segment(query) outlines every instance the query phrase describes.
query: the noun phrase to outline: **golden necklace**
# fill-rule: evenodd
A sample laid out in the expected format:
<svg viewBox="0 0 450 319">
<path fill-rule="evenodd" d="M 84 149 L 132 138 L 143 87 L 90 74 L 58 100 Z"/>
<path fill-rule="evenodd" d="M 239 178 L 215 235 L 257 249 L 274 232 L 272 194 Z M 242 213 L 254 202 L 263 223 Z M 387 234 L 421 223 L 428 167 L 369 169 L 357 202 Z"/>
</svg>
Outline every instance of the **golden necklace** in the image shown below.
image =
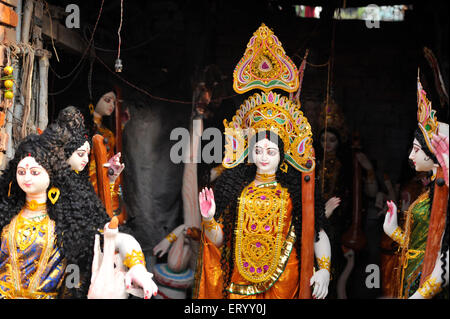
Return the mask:
<svg viewBox="0 0 450 319">
<path fill-rule="evenodd" d="M 255 176 L 256 181 L 264 183 L 271 182 L 275 181 L 276 174 L 265 174 L 256 172 L 256 178 Z"/>
<path fill-rule="evenodd" d="M 46 210 L 46 203 L 39 203 L 35 200 L 30 200 L 32 201 L 26 201 L 25 206 L 26 209 L 32 211 L 41 211 Z"/>
</svg>

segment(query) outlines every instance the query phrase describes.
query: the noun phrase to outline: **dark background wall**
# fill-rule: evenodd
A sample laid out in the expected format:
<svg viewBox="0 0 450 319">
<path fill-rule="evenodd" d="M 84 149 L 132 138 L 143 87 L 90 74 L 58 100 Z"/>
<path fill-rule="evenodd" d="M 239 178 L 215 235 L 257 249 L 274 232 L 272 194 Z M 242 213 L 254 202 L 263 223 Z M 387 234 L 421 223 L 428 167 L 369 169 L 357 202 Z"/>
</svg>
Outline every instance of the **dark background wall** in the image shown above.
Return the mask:
<svg viewBox="0 0 450 319">
<path fill-rule="evenodd" d="M 133 144 L 126 145 L 129 156 L 141 156 L 143 161 L 151 161 L 144 171 L 132 168 L 136 173 L 146 172 L 148 180 L 164 174 L 164 182 L 158 187 L 168 193 L 180 193 L 182 168 L 172 165 L 167 157 L 172 142 L 167 138 L 171 128 L 190 125 L 192 91 L 204 67 L 213 64 L 221 71 L 222 95 L 225 99 L 209 123 L 222 129 L 223 117 L 230 118 L 243 99 L 232 92 L 232 75 L 234 68 L 244 53 L 248 40 L 262 23 L 268 25 L 280 39 L 287 54 L 299 66 L 306 50 L 310 49 L 304 78 L 301 99 L 302 107 L 314 130 L 318 127 L 320 107 L 326 96 L 328 68 L 320 66 L 329 60 L 334 27 L 334 54 L 333 87 L 334 97 L 343 110 L 350 130 L 360 131 L 363 148 L 376 167 L 379 180 L 386 172 L 396 184 L 413 173 L 407 162 L 408 152 L 412 142 L 412 133 L 416 126 L 416 86 L 417 68 L 421 67 L 423 84 L 431 98 L 439 120 L 448 122 L 448 105 L 440 105 L 431 69 L 424 59 L 423 50 L 425 46 L 433 50 L 439 62 L 445 83 L 448 89 L 449 62 L 448 57 L 448 1 L 346 1 L 347 7 L 364 6 L 374 2 L 378 5 L 412 4 L 403 22 L 380 22 L 380 28 L 367 28 L 364 21 L 342 20 L 333 22 L 330 17 L 335 7 L 341 6 L 341 1 L 273 1 L 267 0 L 229 1 L 186 0 L 182 1 L 124 1 L 121 53 L 124 69 L 120 76 L 131 83 L 125 83 L 96 60 L 93 71 L 93 83 L 107 79 L 114 79 L 122 87 L 124 94 L 124 105 L 130 107 L 132 114 L 154 128 L 163 127 L 156 134 L 134 127 Z M 86 59 L 75 78 L 59 79 L 53 72 L 49 73 L 49 92 L 65 91 L 49 98 L 50 122 L 60 109 L 70 104 L 87 109 L 89 60 Z M 120 0 L 105 1 L 94 39 L 95 53 L 112 70 L 117 56 L 118 37 L 117 32 L 120 20 Z M 66 1 L 49 1 L 63 8 L 71 2 L 80 5 L 82 23 L 79 31 L 88 41 L 98 15 L 101 1 Z M 80 60 L 81 56 L 59 48 L 60 62 L 51 59 L 52 68 L 60 74 L 67 74 Z M 294 4 L 323 6 L 322 19 L 306 19 L 295 16 Z M 171 202 L 158 206 L 159 213 L 169 210 L 174 214 L 180 210 L 180 201 L 169 196 Z M 176 224 L 176 218 L 172 217 L 169 221 L 161 221 L 159 236 Z M 139 146 L 148 142 L 155 146 L 143 151 Z M 153 204 L 151 197 L 133 198 L 135 202 L 147 200 Z M 143 185 L 148 193 L 157 186 Z M 157 160 L 166 170 L 151 165 Z M 160 157 L 149 156 L 154 152 L 163 152 Z M 175 101 L 161 101 L 153 96 L 170 99 Z M 141 187 L 138 181 L 134 187 Z"/>
<path fill-rule="evenodd" d="M 249 38 L 263 22 L 271 28 L 282 42 L 287 54 L 299 65 L 306 49 L 310 50 L 308 61 L 313 64 L 323 64 L 329 58 L 333 24 L 327 17 L 334 7 L 340 5 L 338 1 L 196 1 L 125 1 L 122 31 L 121 58 L 124 65 L 123 78 L 154 95 L 177 100 L 190 101 L 192 93 L 192 82 L 195 72 L 210 64 L 218 65 L 224 76 L 231 96 L 232 72 L 243 53 Z M 440 119 L 448 117 L 448 108 L 441 111 L 430 68 L 424 61 L 422 48 L 426 46 L 433 50 L 438 59 L 445 81 L 448 86 L 448 42 L 443 40 L 448 37 L 448 19 L 444 19 L 448 9 L 447 2 L 399 1 L 413 6 L 413 10 L 408 11 L 404 22 L 381 22 L 380 28 L 367 28 L 364 21 L 345 20 L 337 21 L 335 28 L 334 92 L 336 100 L 343 109 L 350 127 L 359 130 L 368 154 L 397 179 L 415 124 L 417 67 L 421 65 L 424 75 L 424 84 L 431 97 Z M 112 70 L 117 53 L 120 1 L 105 1 L 95 37 L 96 53 Z M 306 67 L 301 101 L 305 112 L 314 128 L 317 119 L 319 103 L 325 100 L 328 67 Z M 85 61 L 83 69 L 70 87 L 63 93 L 49 98 L 50 116 L 67 102 L 86 106 L 89 61 Z M 80 1 L 82 23 L 80 31 L 88 39 L 95 23 L 101 1 Z M 117 80 L 126 92 L 124 98 L 130 100 L 144 95 L 111 74 L 97 61 L 94 66 L 93 81 L 105 76 Z M 325 5 L 320 19 L 303 19 L 295 16 L 293 4 Z M 61 74 L 72 69 L 81 56 L 61 53 L 61 63 L 52 60 L 52 67 Z M 64 89 L 72 78 L 60 80 L 50 73 L 50 92 Z M 368 5 L 370 1 L 346 1 L 347 7 Z M 379 5 L 400 3 L 389 1 L 378 1 Z M 179 104 L 184 108 L 188 109 L 191 105 Z M 59 6 L 64 7 L 64 1 L 58 1 Z"/>
</svg>

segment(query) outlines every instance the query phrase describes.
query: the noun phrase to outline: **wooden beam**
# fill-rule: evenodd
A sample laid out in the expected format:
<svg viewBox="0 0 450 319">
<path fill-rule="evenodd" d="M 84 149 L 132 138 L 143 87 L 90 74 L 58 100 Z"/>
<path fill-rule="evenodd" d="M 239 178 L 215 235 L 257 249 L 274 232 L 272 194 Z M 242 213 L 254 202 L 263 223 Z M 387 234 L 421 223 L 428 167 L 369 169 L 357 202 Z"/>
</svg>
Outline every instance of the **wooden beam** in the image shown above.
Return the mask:
<svg viewBox="0 0 450 319">
<path fill-rule="evenodd" d="M 12 27 L 16 27 L 18 22 L 18 17 L 17 13 L 13 10 L 13 8 L 6 5 L 2 3 L 0 3 L 0 24 L 4 24 L 4 25 Z"/>
<path fill-rule="evenodd" d="M 53 19 L 51 21 L 49 15 L 44 13 L 43 17 L 42 30 L 42 34 L 48 38 L 53 38 L 55 45 L 61 45 L 65 48 L 71 51 L 82 54 L 86 50 L 86 45 L 80 34 L 72 30 L 67 28 L 58 21 Z"/>
</svg>

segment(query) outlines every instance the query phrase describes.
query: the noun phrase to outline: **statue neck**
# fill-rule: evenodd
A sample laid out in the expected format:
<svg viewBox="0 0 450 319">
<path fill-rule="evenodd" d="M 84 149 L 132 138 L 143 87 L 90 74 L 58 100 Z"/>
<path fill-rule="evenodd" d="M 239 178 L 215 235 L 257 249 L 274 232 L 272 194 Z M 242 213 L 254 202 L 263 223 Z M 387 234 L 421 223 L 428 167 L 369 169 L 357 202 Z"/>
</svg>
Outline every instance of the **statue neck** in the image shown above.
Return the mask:
<svg viewBox="0 0 450 319">
<path fill-rule="evenodd" d="M 93 116 L 93 120 L 95 124 L 100 125 L 101 125 L 102 121 L 102 115 L 101 115 L 95 111 L 94 110 Z"/>
<path fill-rule="evenodd" d="M 33 200 L 39 204 L 46 203 L 47 199 L 47 194 L 44 192 L 37 194 L 26 194 L 26 201 L 29 202 L 33 201 Z"/>
</svg>

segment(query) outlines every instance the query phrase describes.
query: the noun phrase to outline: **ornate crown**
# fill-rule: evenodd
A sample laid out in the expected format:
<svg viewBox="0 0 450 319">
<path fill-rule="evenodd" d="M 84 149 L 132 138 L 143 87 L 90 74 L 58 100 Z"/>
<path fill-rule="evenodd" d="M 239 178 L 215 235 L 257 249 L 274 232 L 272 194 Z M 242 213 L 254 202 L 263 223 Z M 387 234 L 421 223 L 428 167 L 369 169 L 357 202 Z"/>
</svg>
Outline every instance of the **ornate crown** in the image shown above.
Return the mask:
<svg viewBox="0 0 450 319">
<path fill-rule="evenodd" d="M 285 53 L 280 41 L 268 27 L 262 24 L 252 37 L 247 45 L 246 51 L 234 70 L 233 76 L 234 80 L 233 85 L 234 90 L 238 93 L 244 93 L 253 89 L 259 89 L 266 91 L 278 88 L 288 92 L 295 92 L 299 85 L 298 71 L 295 65 Z"/>
<path fill-rule="evenodd" d="M 250 40 L 244 55 L 235 70 L 233 86 L 236 92 L 243 93 L 256 88 L 261 89 L 266 92 L 255 93 L 243 102 L 230 122 L 224 120 L 225 134 L 226 138 L 225 153 L 222 165 L 226 168 L 232 168 L 243 162 L 248 155 L 248 143 L 253 135 L 262 130 L 269 130 L 277 134 L 283 140 L 284 146 L 285 160 L 299 171 L 306 172 L 313 170 L 315 166 L 311 127 L 307 119 L 300 110 L 300 105 L 286 97 L 269 90 L 277 88 L 293 93 L 299 87 L 298 73 L 297 69 L 290 59 L 286 56 L 282 47 L 276 36 L 263 23 Z"/>
<path fill-rule="evenodd" d="M 417 85 L 417 100 L 418 108 L 417 115 L 418 125 L 424 137 L 428 147 L 431 150 L 433 150 L 432 144 L 431 142 L 433 134 L 438 134 L 439 127 L 439 123 L 436 117 L 436 111 L 432 109 L 431 101 L 428 100 L 426 93 L 421 84 L 420 80 L 420 76 L 418 74 Z"/>
</svg>

